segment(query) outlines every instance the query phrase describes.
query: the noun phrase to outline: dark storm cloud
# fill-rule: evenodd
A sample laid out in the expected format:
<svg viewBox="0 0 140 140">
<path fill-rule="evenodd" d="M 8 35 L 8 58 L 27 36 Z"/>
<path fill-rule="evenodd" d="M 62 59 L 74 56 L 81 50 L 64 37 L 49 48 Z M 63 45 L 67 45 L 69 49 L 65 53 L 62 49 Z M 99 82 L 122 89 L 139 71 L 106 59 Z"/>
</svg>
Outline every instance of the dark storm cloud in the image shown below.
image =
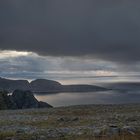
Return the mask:
<svg viewBox="0 0 140 140">
<path fill-rule="evenodd" d="M 4 50 L 8 49 L 9 50 L 31 51 L 42 55 L 61 56 L 87 56 L 95 58 L 103 59 L 111 61 L 124 62 L 133 62 L 140 61 L 140 15 L 139 17 L 140 9 L 140 1 L 136 0 L 99 0 L 55 0 L 51 1 L 47 0 L 43 0 L 39 1 L 35 0 L 0 0 L 0 49 Z"/>
</svg>

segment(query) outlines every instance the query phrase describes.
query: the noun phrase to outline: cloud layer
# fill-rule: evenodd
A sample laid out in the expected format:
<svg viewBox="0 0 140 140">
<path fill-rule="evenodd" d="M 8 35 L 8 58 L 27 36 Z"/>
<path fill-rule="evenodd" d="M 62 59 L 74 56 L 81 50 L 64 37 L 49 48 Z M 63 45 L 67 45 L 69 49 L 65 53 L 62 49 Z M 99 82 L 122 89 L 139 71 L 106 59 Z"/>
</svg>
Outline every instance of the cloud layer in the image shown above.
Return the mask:
<svg viewBox="0 0 140 140">
<path fill-rule="evenodd" d="M 91 59 L 87 60 L 82 60 L 77 58 L 73 58 L 69 57 L 70 58 L 54 57 L 45 57 L 39 56 L 33 53 L 18 52 L 12 51 L 1 51 L 0 54 L 1 54 L 0 59 L 0 76 L 4 77 L 19 78 L 31 79 L 40 78 L 51 78 L 49 79 L 61 78 L 70 77 L 68 78 L 76 77 L 80 77 L 99 76 L 110 76 L 114 75 L 116 66 L 108 62 L 100 61 L 97 63 Z"/>
<path fill-rule="evenodd" d="M 0 50 L 9 50 L 26 51 L 33 52 L 37 53 L 41 55 L 58 56 L 87 56 L 96 59 L 119 62 L 120 63 L 134 63 L 140 61 L 140 38 L 139 40 L 140 32 L 140 1 L 136 0 L 100 0 L 72 0 L 68 1 L 64 0 L 52 0 L 54 1 L 44 0 L 39 1 L 35 0 L 33 1 L 25 0 L 0 0 Z"/>
</svg>

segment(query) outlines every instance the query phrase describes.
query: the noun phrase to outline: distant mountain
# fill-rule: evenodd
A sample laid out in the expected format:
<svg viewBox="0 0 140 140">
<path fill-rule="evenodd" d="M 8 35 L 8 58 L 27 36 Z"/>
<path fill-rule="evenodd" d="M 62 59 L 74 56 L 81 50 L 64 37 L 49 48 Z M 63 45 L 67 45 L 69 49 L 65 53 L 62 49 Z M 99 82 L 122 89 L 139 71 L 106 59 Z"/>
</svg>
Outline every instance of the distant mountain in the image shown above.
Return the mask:
<svg viewBox="0 0 140 140">
<path fill-rule="evenodd" d="M 62 91 L 63 90 L 65 92 L 87 92 L 100 91 L 109 90 L 106 88 L 93 85 L 63 85 Z"/>
<path fill-rule="evenodd" d="M 52 107 L 52 106 L 45 102 L 41 102 L 36 99 L 31 91 L 25 91 L 19 90 L 15 90 L 12 95 L 8 95 L 6 92 L 2 91 L 0 93 L 0 110 L 7 109 L 21 109 L 36 108 L 48 108 Z"/>
<path fill-rule="evenodd" d="M 107 90 L 109 89 L 93 85 L 63 85 L 56 81 L 43 79 L 39 79 L 35 80 L 30 83 L 26 80 L 13 80 L 2 78 L 0 78 L 0 88 L 1 90 L 5 90 L 9 92 L 12 92 L 17 89 L 22 90 L 29 90 L 36 93 L 49 93 L 66 92 L 81 92 L 98 91 L 102 91 Z"/>
<path fill-rule="evenodd" d="M 140 89 L 140 82 L 115 82 L 113 83 L 109 83 L 105 85 L 103 85 L 107 88 L 109 88 L 115 90 L 130 90 L 128 91 L 133 90 L 139 91 Z"/>
<path fill-rule="evenodd" d="M 12 92 L 17 89 L 24 90 L 30 90 L 31 86 L 30 88 L 30 83 L 26 80 L 14 80 L 2 78 L 0 78 L 0 90 L 5 90 L 11 92 Z"/>
<path fill-rule="evenodd" d="M 39 79 L 35 80 L 30 83 L 31 89 L 31 91 L 36 92 L 56 92 L 61 91 L 63 86 L 58 82 L 50 80 L 42 79 Z"/>
<path fill-rule="evenodd" d="M 93 85 L 63 85 L 58 82 L 50 80 L 42 79 L 38 79 L 36 80 L 31 82 L 30 84 L 32 89 L 30 89 L 34 92 L 39 93 L 37 94 L 42 93 L 50 93 L 65 92 L 83 92 L 98 91 L 103 91 L 108 89 L 101 87 Z"/>
</svg>

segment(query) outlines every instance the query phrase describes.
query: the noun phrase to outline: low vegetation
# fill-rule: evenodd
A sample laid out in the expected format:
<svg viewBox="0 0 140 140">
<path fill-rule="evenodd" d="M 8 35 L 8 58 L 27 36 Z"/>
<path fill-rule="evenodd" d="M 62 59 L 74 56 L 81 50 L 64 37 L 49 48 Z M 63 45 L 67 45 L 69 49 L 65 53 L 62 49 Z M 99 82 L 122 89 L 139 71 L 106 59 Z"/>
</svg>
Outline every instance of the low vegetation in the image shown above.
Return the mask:
<svg viewBox="0 0 140 140">
<path fill-rule="evenodd" d="M 132 105 L 92 105 L 80 106 L 62 107 L 58 108 L 42 109 L 10 110 L 0 111 L 0 140 L 58 140 L 140 140 L 140 105 L 138 104 Z"/>
</svg>

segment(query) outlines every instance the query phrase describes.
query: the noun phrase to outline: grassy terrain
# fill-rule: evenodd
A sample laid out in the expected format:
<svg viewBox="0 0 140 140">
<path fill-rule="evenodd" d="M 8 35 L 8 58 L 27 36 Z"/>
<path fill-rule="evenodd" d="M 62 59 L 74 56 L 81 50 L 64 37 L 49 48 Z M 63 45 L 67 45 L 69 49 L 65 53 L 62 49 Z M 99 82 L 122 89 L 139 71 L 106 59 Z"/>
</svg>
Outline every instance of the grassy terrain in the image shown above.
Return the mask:
<svg viewBox="0 0 140 140">
<path fill-rule="evenodd" d="M 91 105 L 64 107 L 48 109 L 40 109 L 18 110 L 0 111 L 0 140 L 5 140 L 9 138 L 9 140 L 49 140 L 140 140 L 140 104 L 133 104 L 131 105 Z"/>
</svg>

